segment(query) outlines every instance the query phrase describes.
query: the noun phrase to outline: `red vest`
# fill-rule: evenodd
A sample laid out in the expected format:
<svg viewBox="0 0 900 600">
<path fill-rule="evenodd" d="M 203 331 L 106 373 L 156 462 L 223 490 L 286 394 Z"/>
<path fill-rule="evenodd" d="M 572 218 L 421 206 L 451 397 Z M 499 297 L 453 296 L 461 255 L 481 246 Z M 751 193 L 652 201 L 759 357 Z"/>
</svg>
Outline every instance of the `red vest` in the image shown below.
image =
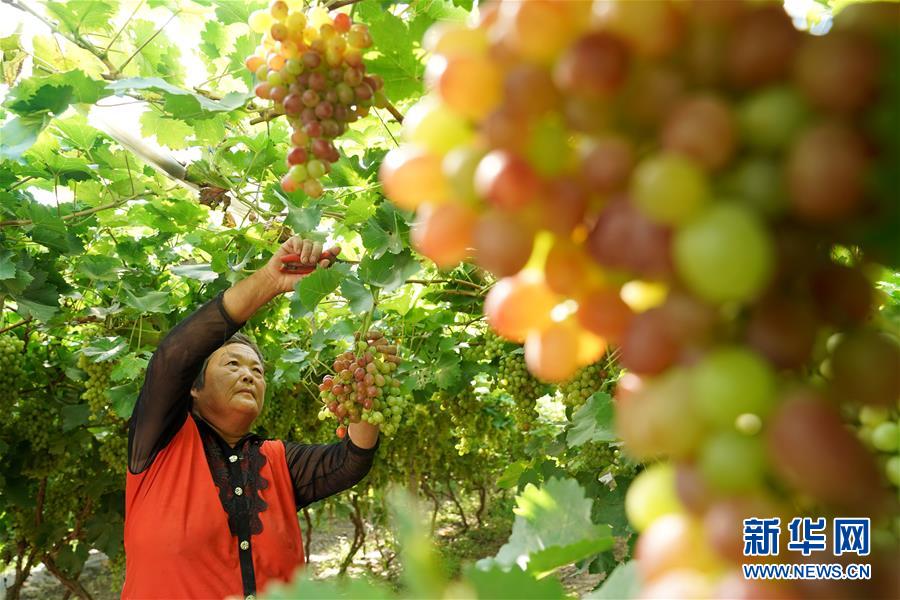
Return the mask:
<svg viewBox="0 0 900 600">
<path fill-rule="evenodd" d="M 227 517 L 211 474 L 199 432 L 193 417 L 189 415 L 179 432 L 157 456 L 149 469 L 137 475 L 128 472 L 126 482 L 126 504 L 124 538 L 126 555 L 126 576 L 122 594 L 122 600 L 156 598 L 163 599 L 196 598 L 220 600 L 231 595 L 243 597 L 238 541 L 230 532 Z M 297 567 L 305 562 L 291 478 L 282 441 L 264 441 L 260 449 L 268 460 L 259 473 L 270 483 L 267 488 L 258 492 L 269 507 L 259 514 L 263 527 L 262 534 L 252 536 L 251 549 L 258 595 L 263 593 L 268 582 L 273 580 L 290 581 Z"/>
</svg>

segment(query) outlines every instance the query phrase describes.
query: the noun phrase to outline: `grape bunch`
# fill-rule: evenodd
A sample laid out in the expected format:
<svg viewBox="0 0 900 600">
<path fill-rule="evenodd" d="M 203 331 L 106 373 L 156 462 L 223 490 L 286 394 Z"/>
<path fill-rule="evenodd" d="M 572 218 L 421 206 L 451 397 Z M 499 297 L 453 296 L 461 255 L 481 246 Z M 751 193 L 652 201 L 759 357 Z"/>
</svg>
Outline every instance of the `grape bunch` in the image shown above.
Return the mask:
<svg viewBox="0 0 900 600">
<path fill-rule="evenodd" d="M 407 399 L 400 388 L 401 382 L 393 375 L 401 361 L 396 345 L 391 345 L 381 332 L 371 329 L 365 336 L 365 341 L 356 341 L 356 352 L 348 351 L 338 356 L 333 364 L 335 375 L 326 375 L 319 386 L 320 396 L 324 406 L 318 414 L 321 421 L 333 415 L 340 422 L 335 434 L 340 438 L 346 437 L 348 424 L 360 420 L 379 426 L 386 436 L 391 436 L 399 426 Z"/>
<path fill-rule="evenodd" d="M 499 364 L 497 376 L 497 387 L 505 391 L 512 397 L 515 406 L 514 415 L 517 424 L 521 430 L 526 431 L 530 430 L 537 418 L 535 406 L 536 400 L 546 392 L 546 386 L 529 373 L 523 355 L 516 352 L 511 352 L 502 357 Z"/>
<path fill-rule="evenodd" d="M 610 379 L 607 361 L 600 361 L 579 370 L 574 377 L 558 387 L 565 405 L 576 409 L 586 403 L 587 399 L 596 392 L 603 390 L 614 381 Z"/>
<path fill-rule="evenodd" d="M 254 91 L 259 99 L 273 101 L 273 115 L 285 115 L 292 128 L 291 149 L 286 158 L 289 170 L 281 180 L 282 189 L 290 194 L 300 188 L 310 197 L 319 197 L 323 193 L 322 178 L 340 157 L 333 141 L 346 131 L 347 125 L 368 114 L 373 105 L 386 106 L 381 76 L 367 74 L 363 58 L 363 52 L 373 44 L 367 25 L 353 22 L 347 13 L 338 12 L 332 19 L 325 8 L 319 7 L 310 11 L 309 15 L 281 0 L 275 0 L 268 10 L 259 10 L 251 14 L 249 23 L 252 30 L 264 34 L 262 44 L 245 61 L 245 67 L 255 75 L 257 82 Z"/>
<path fill-rule="evenodd" d="M 87 401 L 90 410 L 89 417 L 91 424 L 103 426 L 95 435 L 99 443 L 99 454 L 102 461 L 118 473 L 125 472 L 128 463 L 127 442 L 127 429 L 126 420 L 118 416 L 109 402 L 106 393 L 110 386 L 111 373 L 115 366 L 113 361 L 93 362 L 83 353 L 79 355 L 77 365 L 88 374 L 81 398 Z"/>
<path fill-rule="evenodd" d="M 25 372 L 24 368 L 25 360 L 23 352 L 25 342 L 12 335 L 2 335 L 0 339 L 0 388 L 3 392 L 2 404 L 0 406 L 5 411 L 11 408 L 15 403 L 18 397 L 18 391 L 24 379 Z"/>
<path fill-rule="evenodd" d="M 900 488 L 900 410 L 891 411 L 884 407 L 863 406 L 858 413 L 858 425 L 857 433 L 861 440 L 870 448 L 879 453 L 879 463 L 883 466 L 887 478 L 894 487 Z"/>
<path fill-rule="evenodd" d="M 442 269 L 470 259 L 500 278 L 486 297 L 484 311 L 491 328 L 507 340 L 523 343 L 527 369 L 542 381 L 563 383 L 615 345 L 626 373 L 616 386 L 616 430 L 629 456 L 641 462 L 659 461 L 676 476 L 645 479 L 629 493 L 631 505 L 648 505 L 634 524 L 642 533 L 636 552 L 646 597 L 770 597 L 790 587 L 786 595 L 843 596 L 841 590 L 769 585 L 736 577 L 741 557 L 730 542 L 746 516 L 842 513 L 871 516 L 874 528 L 896 504 L 882 469 L 841 418 L 840 405 L 896 408 L 900 392 L 900 345 L 881 315 L 873 278 L 898 263 L 896 182 L 898 106 L 897 6 L 854 4 L 837 16 L 830 34 L 816 37 L 796 30 L 778 2 L 675 0 L 565 2 L 500 0 L 483 7 L 478 24 L 438 24 L 425 34 L 427 95 L 407 113 L 400 147 L 387 154 L 379 172 L 385 193 L 397 206 L 417 212 L 410 240 Z M 875 577 L 854 595 L 898 595 L 886 576 Z M 816 352 L 824 340 L 839 332 L 825 377 L 819 376 Z M 897 561 L 897 546 L 878 543 L 871 554 Z"/>
<path fill-rule="evenodd" d="M 263 431 L 266 437 L 273 439 L 288 439 L 295 424 L 301 417 L 304 404 L 301 400 L 303 392 L 298 386 L 282 386 L 268 392 L 263 411 L 254 424 Z M 308 436 L 310 432 L 303 432 Z"/>
</svg>

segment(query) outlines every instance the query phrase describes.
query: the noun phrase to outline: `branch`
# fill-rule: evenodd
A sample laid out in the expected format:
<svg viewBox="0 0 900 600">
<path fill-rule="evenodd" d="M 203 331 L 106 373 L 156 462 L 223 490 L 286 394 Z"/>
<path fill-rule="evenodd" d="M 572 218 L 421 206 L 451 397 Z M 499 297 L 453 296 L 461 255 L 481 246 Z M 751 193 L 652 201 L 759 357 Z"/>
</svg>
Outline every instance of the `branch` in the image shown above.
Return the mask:
<svg viewBox="0 0 900 600">
<path fill-rule="evenodd" d="M 0 334 L 4 333 L 18 327 L 26 324 L 33 320 L 33 317 L 29 317 L 21 321 L 12 325 L 0 329 Z"/>
<path fill-rule="evenodd" d="M 130 200 L 143 197 L 141 196 L 135 196 L 96 207 L 75 212 L 61 217 L 63 221 L 79 217 L 88 215 L 105 210 L 122 206 Z M 33 224 L 33 220 L 10 220 L 0 222 L 0 227 L 13 226 L 23 226 Z"/>
<path fill-rule="evenodd" d="M 387 101 L 385 108 L 387 109 L 399 124 L 402 124 L 405 116 L 401 113 L 399 111 L 391 102 Z"/>
<path fill-rule="evenodd" d="M 414 283 L 426 285 L 437 283 L 452 283 L 472 287 L 481 291 L 482 286 L 472 282 L 458 279 L 435 279 L 431 280 L 413 279 L 407 279 L 405 283 Z"/>
<path fill-rule="evenodd" d="M 91 53 L 103 63 L 109 70 L 108 78 L 113 79 L 119 77 L 119 72 L 109 60 L 106 52 L 100 50 L 76 31 L 71 33 L 67 33 L 60 30 L 59 25 L 55 25 L 51 22 L 28 6 L 21 4 L 16 0 L 0 0 L 0 2 L 7 4 L 14 8 L 30 14 L 38 19 L 55 33 L 62 36 L 78 46 Z"/>
<path fill-rule="evenodd" d="M 331 11 L 339 8 L 357 3 L 362 0 L 338 0 L 326 5 L 327 10 Z"/>
<path fill-rule="evenodd" d="M 130 61 L 142 51 L 144 47 L 145 47 L 157 37 L 163 30 L 179 13 L 175 11 L 163 25 L 140 46 L 135 51 L 118 69 L 119 72 L 123 71 Z"/>
</svg>

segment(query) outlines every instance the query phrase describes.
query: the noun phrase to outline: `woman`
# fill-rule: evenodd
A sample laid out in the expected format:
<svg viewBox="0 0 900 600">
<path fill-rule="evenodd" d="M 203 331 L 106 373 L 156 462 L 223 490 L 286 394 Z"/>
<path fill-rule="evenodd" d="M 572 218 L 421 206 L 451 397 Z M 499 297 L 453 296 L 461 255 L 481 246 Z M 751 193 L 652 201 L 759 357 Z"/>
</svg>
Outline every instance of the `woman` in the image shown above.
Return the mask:
<svg viewBox="0 0 900 600">
<path fill-rule="evenodd" d="M 297 516 L 298 509 L 355 485 L 369 472 L 378 443 L 378 427 L 362 422 L 351 424 L 344 441 L 329 445 L 308 445 L 264 439 L 249 431 L 263 408 L 266 387 L 262 357 L 257 347 L 237 330 L 258 310 L 275 296 L 292 290 L 302 274 L 281 272 L 281 257 L 295 252 L 308 267 L 328 268 L 340 248 L 323 253 L 321 244 L 295 237 L 287 241 L 261 269 L 214 298 L 173 328 L 155 351 L 129 425 L 129 468 L 126 485 L 125 547 L 127 562 L 122 598 L 223 598 L 232 594 L 251 599 L 272 580 L 288 581 L 305 558 Z"/>
</svg>

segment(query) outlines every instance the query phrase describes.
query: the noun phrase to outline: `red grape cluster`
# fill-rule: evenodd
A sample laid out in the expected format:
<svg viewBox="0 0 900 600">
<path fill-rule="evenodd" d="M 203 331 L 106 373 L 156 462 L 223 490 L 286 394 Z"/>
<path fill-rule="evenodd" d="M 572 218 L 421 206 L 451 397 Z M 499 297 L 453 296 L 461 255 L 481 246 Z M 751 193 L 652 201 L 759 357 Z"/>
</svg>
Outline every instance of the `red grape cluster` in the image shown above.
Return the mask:
<svg viewBox="0 0 900 600">
<path fill-rule="evenodd" d="M 477 26 L 440 25 L 428 32 L 422 45 L 432 53 L 426 69 L 427 94 L 404 121 L 404 145 L 387 154 L 380 173 L 385 192 L 399 207 L 418 210 L 411 237 L 418 250 L 444 269 L 469 258 L 501 278 L 484 301 L 488 323 L 504 338 L 524 344 L 528 370 L 543 381 L 561 382 L 601 356 L 608 342 L 617 346 L 627 374 L 617 384 L 616 426 L 627 453 L 641 461 L 671 460 L 669 472 L 653 471 L 630 493 L 634 525 L 643 532 L 636 551 L 647 597 L 767 597 L 772 592 L 738 576 L 732 536 L 741 534 L 741 515 L 833 511 L 872 516 L 874 527 L 894 530 L 872 555 L 896 552 L 897 526 L 883 516 L 897 505 L 873 457 L 853 434 L 836 407 L 843 404 L 895 407 L 900 397 L 900 347 L 879 312 L 874 279 L 897 258 L 896 125 L 900 120 L 895 82 L 897 5 L 853 5 L 836 18 L 832 32 L 822 38 L 797 31 L 778 2 L 634 1 L 499 1 L 484 6 Z M 834 332 L 844 332 L 833 349 L 829 377 L 818 375 L 821 347 Z M 864 595 L 892 595 L 880 579 Z"/>
<path fill-rule="evenodd" d="M 290 139 L 292 148 L 287 156 L 288 172 L 281 180 L 282 189 L 289 193 L 300 188 L 311 197 L 319 197 L 323 192 L 321 180 L 340 156 L 333 142 L 346 130 L 349 124 L 366 115 L 374 104 L 384 106 L 383 81 L 379 75 L 367 75 L 362 53 L 373 44 L 366 24 L 353 23 L 348 14 L 339 12 L 332 19 L 324 9 L 314 9 L 309 16 L 300 11 L 292 11 L 284 0 L 275 0 L 267 11 L 257 11 L 251 15 L 250 24 L 254 30 L 264 34 L 262 45 L 244 62 L 247 69 L 254 73 L 258 81 L 254 91 L 259 98 L 273 101 L 273 114 L 286 116 L 293 129 Z"/>
<path fill-rule="evenodd" d="M 319 387 L 324 406 L 319 415 L 320 420 L 332 415 L 340 422 L 335 434 L 341 439 L 347 434 L 347 424 L 361 420 L 379 426 L 386 436 L 392 435 L 399 425 L 406 401 L 400 389 L 400 381 L 392 375 L 401 362 L 396 345 L 390 345 L 385 337 L 379 331 L 371 330 L 366 334 L 366 341 L 357 341 L 356 352 L 347 351 L 337 357 L 333 364 L 335 375 L 326 375 Z"/>
</svg>

